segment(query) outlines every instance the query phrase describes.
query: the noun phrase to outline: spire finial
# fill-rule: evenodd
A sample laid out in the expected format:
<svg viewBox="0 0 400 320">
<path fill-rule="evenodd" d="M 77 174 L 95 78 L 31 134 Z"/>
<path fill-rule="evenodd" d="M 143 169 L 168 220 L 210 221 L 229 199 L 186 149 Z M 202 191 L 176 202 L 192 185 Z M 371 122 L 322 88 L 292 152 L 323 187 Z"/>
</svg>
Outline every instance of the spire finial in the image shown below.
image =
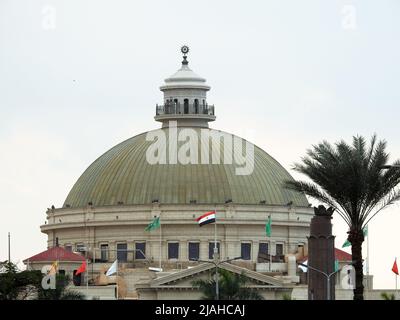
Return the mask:
<svg viewBox="0 0 400 320">
<path fill-rule="evenodd" d="M 181 48 L 181 51 L 183 55 L 183 58 L 182 65 L 188 65 L 187 56 L 188 51 L 189 53 L 189 47 L 187 45 L 183 45 Z"/>
</svg>

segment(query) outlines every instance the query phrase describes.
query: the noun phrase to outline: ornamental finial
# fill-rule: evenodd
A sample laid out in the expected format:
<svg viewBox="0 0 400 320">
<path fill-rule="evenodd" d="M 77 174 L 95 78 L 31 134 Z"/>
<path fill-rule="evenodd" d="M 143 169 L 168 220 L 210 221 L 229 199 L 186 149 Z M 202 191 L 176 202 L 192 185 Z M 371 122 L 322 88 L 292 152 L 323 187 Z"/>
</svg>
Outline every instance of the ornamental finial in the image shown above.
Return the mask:
<svg viewBox="0 0 400 320">
<path fill-rule="evenodd" d="M 183 59 L 182 64 L 184 65 L 188 65 L 187 56 L 188 51 L 189 53 L 189 47 L 187 45 L 183 45 L 181 48 L 181 51 L 183 55 Z"/>
</svg>

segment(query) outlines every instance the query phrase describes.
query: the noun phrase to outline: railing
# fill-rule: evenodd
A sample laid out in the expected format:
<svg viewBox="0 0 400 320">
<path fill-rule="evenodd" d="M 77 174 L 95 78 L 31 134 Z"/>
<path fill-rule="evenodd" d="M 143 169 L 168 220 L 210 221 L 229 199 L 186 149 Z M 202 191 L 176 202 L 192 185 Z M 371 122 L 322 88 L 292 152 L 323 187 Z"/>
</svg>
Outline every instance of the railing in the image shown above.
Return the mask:
<svg viewBox="0 0 400 320">
<path fill-rule="evenodd" d="M 194 114 L 205 115 L 210 115 L 214 116 L 215 114 L 214 109 L 214 105 L 202 104 L 189 104 L 171 103 L 173 104 L 156 105 L 156 115 L 175 115 L 173 114 L 182 115 L 188 114 L 192 115 Z"/>
</svg>

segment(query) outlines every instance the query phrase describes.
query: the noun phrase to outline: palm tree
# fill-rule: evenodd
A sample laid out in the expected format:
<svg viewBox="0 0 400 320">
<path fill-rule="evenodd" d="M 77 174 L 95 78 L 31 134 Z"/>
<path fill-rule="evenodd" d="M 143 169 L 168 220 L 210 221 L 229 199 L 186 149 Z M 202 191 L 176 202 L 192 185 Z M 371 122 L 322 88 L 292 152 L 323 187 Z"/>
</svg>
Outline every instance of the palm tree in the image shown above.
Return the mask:
<svg viewBox="0 0 400 320">
<path fill-rule="evenodd" d="M 382 292 L 381 295 L 382 299 L 385 300 L 396 300 L 395 297 L 395 295 L 393 294 L 389 294 L 385 292 Z"/>
<path fill-rule="evenodd" d="M 218 272 L 220 276 L 219 283 L 219 296 L 221 300 L 263 300 L 263 298 L 258 292 L 253 289 L 246 287 L 247 278 L 244 274 L 240 274 L 233 273 L 220 268 Z M 216 284 L 214 279 L 210 280 L 197 280 L 192 282 L 192 285 L 199 288 L 203 295 L 202 299 L 207 300 L 216 300 L 215 288 Z"/>
<path fill-rule="evenodd" d="M 389 160 L 385 141 L 378 141 L 375 134 L 367 147 L 365 138 L 358 136 L 354 137 L 351 146 L 342 140 L 332 145 L 325 141 L 313 146 L 302 159 L 302 164 L 294 164 L 294 170 L 307 176 L 312 182 L 298 181 L 287 181 L 285 184 L 287 188 L 302 192 L 315 199 L 332 207 L 343 219 L 349 227 L 348 240 L 352 246 L 352 255 L 356 276 L 356 282 L 354 293 L 354 300 L 364 300 L 363 291 L 362 244 L 364 240 L 363 229 L 376 214 L 389 205 L 400 199 L 400 191 L 398 187 L 400 180 L 400 170 L 393 167 L 387 170 L 382 170 Z M 393 163 L 399 165 L 400 159 Z"/>
</svg>

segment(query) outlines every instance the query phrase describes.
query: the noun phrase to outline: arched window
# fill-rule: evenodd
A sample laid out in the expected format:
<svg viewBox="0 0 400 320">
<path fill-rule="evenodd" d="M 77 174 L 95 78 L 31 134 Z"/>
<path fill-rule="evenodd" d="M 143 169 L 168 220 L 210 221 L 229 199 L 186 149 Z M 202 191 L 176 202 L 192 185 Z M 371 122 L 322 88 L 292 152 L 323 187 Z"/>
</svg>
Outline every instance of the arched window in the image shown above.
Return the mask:
<svg viewBox="0 0 400 320">
<path fill-rule="evenodd" d="M 198 99 L 195 99 L 194 102 L 194 113 L 197 114 L 199 113 L 199 103 Z"/>
<path fill-rule="evenodd" d="M 189 112 L 189 101 L 188 99 L 184 99 L 184 114 L 188 114 Z"/>
<path fill-rule="evenodd" d="M 174 108 L 175 112 L 174 110 L 175 113 L 181 113 L 179 111 L 178 104 L 179 106 L 178 101 L 178 99 L 174 99 Z"/>
</svg>

